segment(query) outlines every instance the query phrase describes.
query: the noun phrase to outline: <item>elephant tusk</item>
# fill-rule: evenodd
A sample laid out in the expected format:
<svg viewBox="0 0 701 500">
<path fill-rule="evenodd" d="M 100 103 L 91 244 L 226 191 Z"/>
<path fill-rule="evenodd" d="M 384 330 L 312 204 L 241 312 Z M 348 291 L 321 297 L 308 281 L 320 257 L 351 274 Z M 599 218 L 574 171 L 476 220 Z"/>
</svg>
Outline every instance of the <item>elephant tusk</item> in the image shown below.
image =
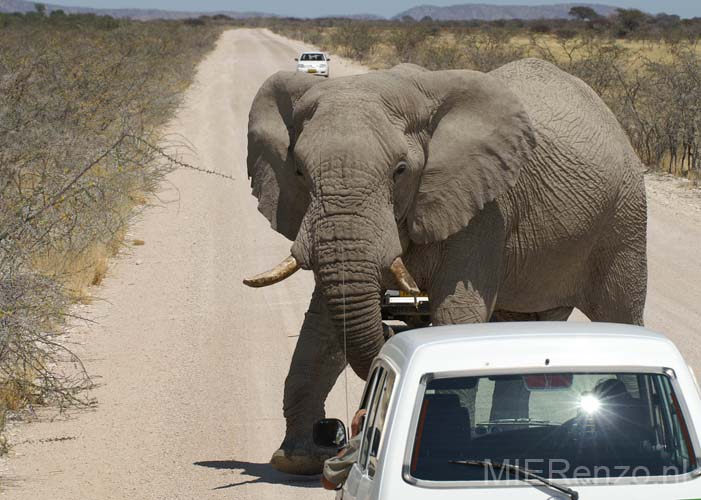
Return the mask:
<svg viewBox="0 0 701 500">
<path fill-rule="evenodd" d="M 301 268 L 295 257 L 290 255 L 274 268 L 268 271 L 243 280 L 244 284 L 250 287 L 258 288 L 272 285 L 284 280 Z"/>
<path fill-rule="evenodd" d="M 397 256 L 391 264 L 390 269 L 395 278 L 400 290 L 417 297 L 420 293 L 420 291 L 414 279 L 406 268 L 401 258 Z"/>
</svg>

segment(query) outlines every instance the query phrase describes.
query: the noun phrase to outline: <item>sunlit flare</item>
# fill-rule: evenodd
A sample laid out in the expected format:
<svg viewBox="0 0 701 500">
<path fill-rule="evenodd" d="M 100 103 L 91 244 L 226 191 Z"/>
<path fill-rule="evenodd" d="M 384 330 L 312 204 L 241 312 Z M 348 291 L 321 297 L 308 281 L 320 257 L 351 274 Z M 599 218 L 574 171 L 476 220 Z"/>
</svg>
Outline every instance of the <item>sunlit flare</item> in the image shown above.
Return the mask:
<svg viewBox="0 0 701 500">
<path fill-rule="evenodd" d="M 582 396 L 579 406 L 582 410 L 587 414 L 591 415 L 597 413 L 601 407 L 601 403 L 599 399 L 593 395 L 590 394 Z"/>
</svg>

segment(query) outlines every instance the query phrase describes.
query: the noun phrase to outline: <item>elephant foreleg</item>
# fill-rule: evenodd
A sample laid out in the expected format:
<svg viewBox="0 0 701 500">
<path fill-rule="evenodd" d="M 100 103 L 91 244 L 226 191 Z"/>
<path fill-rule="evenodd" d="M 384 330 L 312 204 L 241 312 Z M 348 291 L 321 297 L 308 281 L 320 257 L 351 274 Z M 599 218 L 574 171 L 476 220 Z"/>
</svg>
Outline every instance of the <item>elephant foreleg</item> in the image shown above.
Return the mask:
<svg viewBox="0 0 701 500">
<path fill-rule="evenodd" d="M 502 274 L 502 269 L 504 238 L 504 224 L 496 205 L 487 203 L 481 213 L 474 218 L 466 229 L 450 237 L 445 243 L 442 249 L 442 260 L 432 279 L 429 292 L 431 299 L 431 317 L 434 325 L 440 325 L 487 322 L 492 315 Z"/>
<path fill-rule="evenodd" d="M 277 470 L 294 474 L 320 474 L 325 459 L 335 454 L 335 450 L 316 447 L 312 441 L 312 427 L 315 421 L 325 417 L 325 400 L 346 364 L 342 350 L 328 315 L 324 301 L 319 291 L 315 290 L 308 310 L 306 314 L 292 359 L 290 369 L 285 382 L 283 408 L 286 424 L 286 435 L 280 447 L 272 456 L 271 463 Z"/>
</svg>

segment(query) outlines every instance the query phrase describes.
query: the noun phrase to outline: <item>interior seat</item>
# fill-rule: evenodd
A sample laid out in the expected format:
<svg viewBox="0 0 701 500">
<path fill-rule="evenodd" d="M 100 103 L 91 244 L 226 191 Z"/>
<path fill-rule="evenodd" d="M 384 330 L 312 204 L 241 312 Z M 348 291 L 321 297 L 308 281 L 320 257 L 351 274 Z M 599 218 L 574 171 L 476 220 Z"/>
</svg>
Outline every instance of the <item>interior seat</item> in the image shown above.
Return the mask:
<svg viewBox="0 0 701 500">
<path fill-rule="evenodd" d="M 465 456 L 471 440 L 471 431 L 469 411 L 461 405 L 457 394 L 427 394 L 424 399 L 424 415 L 421 429 L 417 434 L 420 438 L 420 443 L 417 444 L 418 458 L 415 463 L 415 469 L 420 470 L 425 467 L 432 468 L 445 468 L 448 460 L 458 460 Z"/>
</svg>

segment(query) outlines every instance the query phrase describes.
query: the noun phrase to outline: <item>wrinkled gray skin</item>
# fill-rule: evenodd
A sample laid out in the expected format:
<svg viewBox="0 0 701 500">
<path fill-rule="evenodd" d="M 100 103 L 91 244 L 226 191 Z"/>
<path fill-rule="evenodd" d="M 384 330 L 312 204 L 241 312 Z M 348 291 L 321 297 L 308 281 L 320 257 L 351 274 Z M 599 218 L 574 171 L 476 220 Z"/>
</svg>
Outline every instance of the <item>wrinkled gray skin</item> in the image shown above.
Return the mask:
<svg viewBox="0 0 701 500">
<path fill-rule="evenodd" d="M 430 72 L 413 65 L 401 65 L 389 70 L 326 81 L 294 72 L 278 72 L 263 84 L 252 105 L 249 124 L 248 171 L 260 211 L 270 220 L 272 227 L 294 242 L 290 251 L 305 269 L 313 270 L 316 284 L 285 385 L 284 408 L 288 433 L 270 462 L 279 470 L 294 473 L 318 473 L 329 450 L 315 449 L 311 441 L 311 424 L 324 415 L 324 400 L 345 365 L 341 344 L 345 325 L 348 363 L 360 377 L 366 378 L 370 364 L 389 334 L 381 321 L 380 298 L 385 289 L 397 287 L 387 267 L 400 254 L 421 289 L 429 291 L 433 325 L 485 322 L 493 316 L 502 319 L 564 320 L 575 306 L 594 321 L 642 324 L 646 289 L 646 199 L 640 162 L 612 113 L 587 85 L 544 61 L 528 59 L 509 64 L 488 74 L 463 70 Z"/>
</svg>

